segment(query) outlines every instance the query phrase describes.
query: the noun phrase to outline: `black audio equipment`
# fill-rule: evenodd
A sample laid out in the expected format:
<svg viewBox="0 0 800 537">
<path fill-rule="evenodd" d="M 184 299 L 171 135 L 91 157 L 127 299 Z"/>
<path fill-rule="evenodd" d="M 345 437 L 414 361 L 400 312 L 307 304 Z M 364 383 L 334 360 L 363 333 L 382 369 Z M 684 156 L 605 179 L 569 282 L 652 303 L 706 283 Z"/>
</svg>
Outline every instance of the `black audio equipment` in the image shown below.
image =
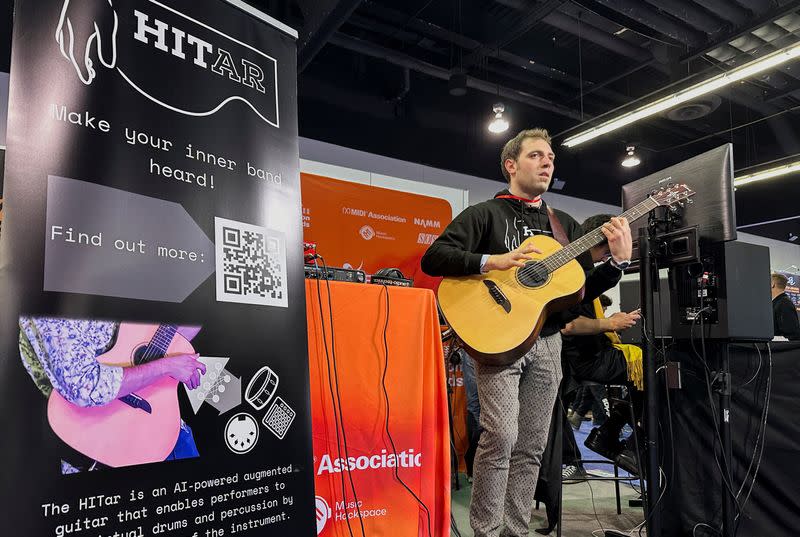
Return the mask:
<svg viewBox="0 0 800 537">
<path fill-rule="evenodd" d="M 770 289 L 770 266 L 769 249 L 763 246 L 734 241 L 701 246 L 700 262 L 675 267 L 670 271 L 671 287 L 674 292 L 672 298 L 672 336 L 677 339 L 699 338 L 702 323 L 704 337 L 710 339 L 744 341 L 770 341 L 774 335 L 773 318 Z"/>
<path fill-rule="evenodd" d="M 364 271 L 352 269 L 348 269 L 337 267 L 326 267 L 306 264 L 304 267 L 306 279 L 319 279 L 357 283 L 366 283 L 366 276 Z"/>
<path fill-rule="evenodd" d="M 391 267 L 387 268 L 382 268 L 377 271 L 371 276 L 370 283 L 381 285 L 408 287 L 413 287 L 413 280 L 405 278 L 402 272 L 398 268 Z"/>
<path fill-rule="evenodd" d="M 409 287 L 413 287 L 413 281 L 414 280 L 400 277 L 395 277 L 379 275 L 376 274 L 371 276 L 370 283 L 374 284 L 392 286 Z"/>
</svg>

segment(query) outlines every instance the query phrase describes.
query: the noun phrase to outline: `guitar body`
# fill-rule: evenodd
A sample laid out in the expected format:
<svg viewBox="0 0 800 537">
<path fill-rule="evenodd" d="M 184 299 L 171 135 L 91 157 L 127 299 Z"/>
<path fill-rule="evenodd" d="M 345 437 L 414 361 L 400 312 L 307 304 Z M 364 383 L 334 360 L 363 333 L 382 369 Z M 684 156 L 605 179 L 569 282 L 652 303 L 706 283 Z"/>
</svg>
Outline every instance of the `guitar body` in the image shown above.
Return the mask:
<svg viewBox="0 0 800 537">
<path fill-rule="evenodd" d="M 444 278 L 438 290 L 438 299 L 446 320 L 467 347 L 470 355 L 482 364 L 500 366 L 511 364 L 527 352 L 533 345 L 547 317 L 552 313 L 566 309 L 582 300 L 585 275 L 583 268 L 576 260 L 571 260 L 548 275 L 545 281 L 532 286 L 525 283 L 525 278 L 519 274 L 527 268 L 515 268 L 503 271 L 491 271 L 486 274 Z M 555 239 L 539 234 L 524 241 L 522 245 L 533 244 L 542 254 L 530 254 L 534 261 L 545 258 L 563 248 Z"/>
<path fill-rule="evenodd" d="M 80 407 L 69 402 L 54 389 L 48 401 L 48 419 L 52 429 L 64 442 L 81 453 L 108 466 L 117 467 L 163 461 L 173 450 L 179 434 L 181 420 L 177 395 L 177 381 L 171 377 L 164 376 L 145 388 L 134 392 L 151 406 L 152 413 L 131 406 L 118 399 L 98 407 Z M 122 323 L 119 328 L 116 342 L 109 351 L 97 357 L 98 361 L 105 364 L 127 367 L 134 365 L 133 359 L 136 350 L 147 345 L 160 325 Z M 176 333 L 165 355 L 195 353 L 190 343 L 180 335 Z"/>
</svg>

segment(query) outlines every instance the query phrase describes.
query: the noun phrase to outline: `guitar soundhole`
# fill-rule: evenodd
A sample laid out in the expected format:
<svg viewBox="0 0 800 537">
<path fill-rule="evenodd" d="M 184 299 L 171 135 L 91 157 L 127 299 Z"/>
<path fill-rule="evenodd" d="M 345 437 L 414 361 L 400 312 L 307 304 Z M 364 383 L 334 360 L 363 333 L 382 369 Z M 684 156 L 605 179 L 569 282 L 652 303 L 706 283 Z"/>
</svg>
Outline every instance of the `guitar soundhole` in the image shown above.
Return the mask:
<svg viewBox="0 0 800 537">
<path fill-rule="evenodd" d="M 550 274 L 544 264 L 540 261 L 531 261 L 517 271 L 517 278 L 520 284 L 527 287 L 532 288 L 540 287 L 547 283 Z"/>
<path fill-rule="evenodd" d="M 133 355 L 133 365 L 141 365 L 148 362 L 152 360 L 156 357 L 152 351 L 148 353 L 148 345 L 142 345 L 134 350 Z"/>
</svg>

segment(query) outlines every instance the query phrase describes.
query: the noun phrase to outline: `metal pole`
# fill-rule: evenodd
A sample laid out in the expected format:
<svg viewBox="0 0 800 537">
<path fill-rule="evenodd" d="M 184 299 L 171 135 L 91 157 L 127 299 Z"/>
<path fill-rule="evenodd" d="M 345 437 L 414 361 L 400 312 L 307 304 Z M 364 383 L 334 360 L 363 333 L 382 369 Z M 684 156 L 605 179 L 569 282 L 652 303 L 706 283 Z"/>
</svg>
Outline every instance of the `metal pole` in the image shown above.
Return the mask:
<svg viewBox="0 0 800 537">
<path fill-rule="evenodd" d="M 656 365 L 656 350 L 654 338 L 654 321 L 655 317 L 653 305 L 654 282 L 658 276 L 654 272 L 654 257 L 651 240 L 648 234 L 650 226 L 646 226 L 639 229 L 640 275 L 640 286 L 642 313 L 644 321 L 642 324 L 644 349 L 643 364 L 645 405 L 644 416 L 647 470 L 646 502 L 646 527 L 648 537 L 661 537 L 661 521 L 659 501 L 660 491 L 659 449 L 657 444 L 658 430 L 659 391 L 657 386 Z"/>
</svg>

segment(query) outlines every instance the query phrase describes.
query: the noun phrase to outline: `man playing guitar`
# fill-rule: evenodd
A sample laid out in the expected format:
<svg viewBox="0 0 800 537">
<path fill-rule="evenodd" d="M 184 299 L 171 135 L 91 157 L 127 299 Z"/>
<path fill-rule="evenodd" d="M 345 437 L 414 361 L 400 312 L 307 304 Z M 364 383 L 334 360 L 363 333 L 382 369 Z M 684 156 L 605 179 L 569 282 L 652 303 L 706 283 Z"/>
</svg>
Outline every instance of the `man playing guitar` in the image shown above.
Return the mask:
<svg viewBox="0 0 800 537">
<path fill-rule="evenodd" d="M 476 377 L 481 408 L 480 422 L 483 430 L 475 457 L 470 522 L 476 537 L 519 536 L 527 535 L 534 499 L 534 492 L 553 408 L 561 379 L 561 336 L 559 331 L 571 317 L 561 312 L 547 318 L 533 347 L 524 355 L 506 367 L 476 363 Z M 492 199 L 467 208 L 455 218 L 428 250 L 422 260 L 422 270 L 432 276 L 462 276 L 523 267 L 532 253 L 542 253 L 529 245 L 520 246 L 527 237 L 540 234 L 558 237 L 563 233 L 570 242 L 583 234 L 578 223 L 564 212 L 550 211 L 540 196 L 547 190 L 553 176 L 555 158 L 549 134 L 543 129 L 529 129 L 521 132 L 506 143 L 501 154 L 501 169 L 510 186 Z M 617 283 L 631 255 L 631 230 L 625 218 L 613 218 L 601 228 L 607 239 L 612 259 L 592 269 L 589 254 L 578 257 L 583 268 L 589 271 L 586 281 L 584 301 L 590 301 Z"/>
</svg>

